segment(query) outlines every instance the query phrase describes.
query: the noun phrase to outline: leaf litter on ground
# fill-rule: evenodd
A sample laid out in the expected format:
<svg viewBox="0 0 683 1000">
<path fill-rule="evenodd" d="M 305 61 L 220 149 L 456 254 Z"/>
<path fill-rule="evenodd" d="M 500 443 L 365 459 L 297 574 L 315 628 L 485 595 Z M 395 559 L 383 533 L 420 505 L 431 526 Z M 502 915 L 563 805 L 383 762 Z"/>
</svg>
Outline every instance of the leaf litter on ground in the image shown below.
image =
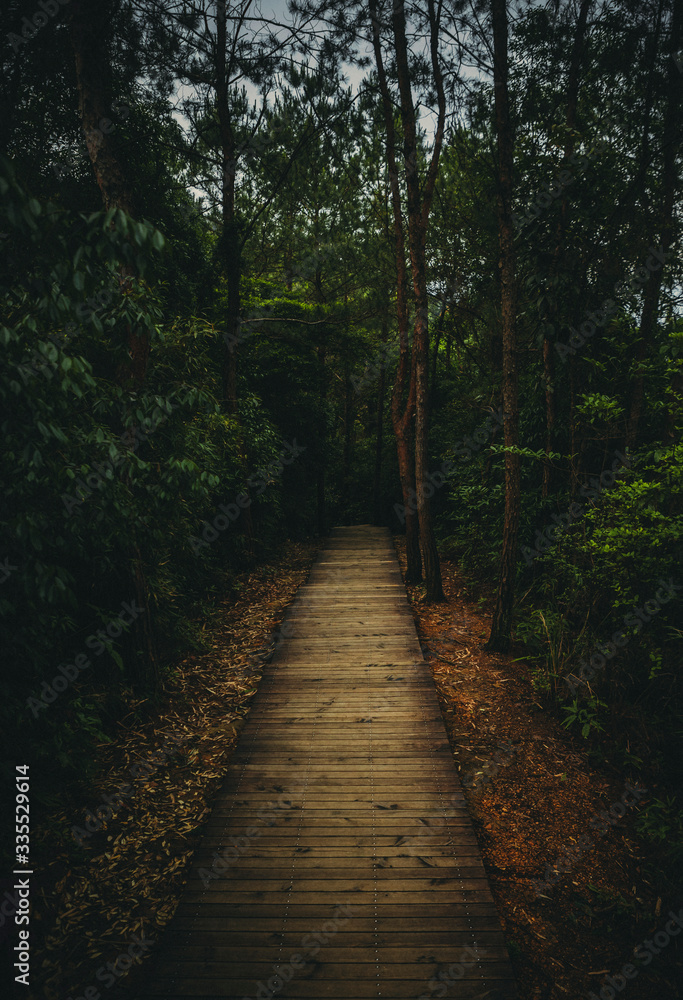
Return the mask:
<svg viewBox="0 0 683 1000">
<path fill-rule="evenodd" d="M 306 578 L 318 548 L 316 544 L 286 544 L 275 570 L 261 566 L 239 577 L 239 597 L 221 602 L 221 613 L 210 624 L 210 652 L 186 655 L 170 672 L 161 703 L 143 723 L 138 718 L 139 700 L 130 704 L 131 711 L 119 723 L 113 739 L 96 747 L 98 780 L 77 815 L 58 808 L 40 830 L 31 833 L 41 856 L 50 858 L 36 878 L 42 888 L 34 900 L 33 918 L 41 931 L 34 953 L 29 1000 L 62 1000 L 95 984 L 97 969 L 127 951 L 134 935 L 156 941 L 175 912 L 203 826 L 223 778 L 261 677 L 263 654 L 287 607 Z M 74 825 L 84 829 L 84 816 L 127 783 L 131 790 L 115 813 L 79 847 L 66 832 Z M 152 770 L 135 782 L 130 769 L 145 763 Z"/>
</svg>

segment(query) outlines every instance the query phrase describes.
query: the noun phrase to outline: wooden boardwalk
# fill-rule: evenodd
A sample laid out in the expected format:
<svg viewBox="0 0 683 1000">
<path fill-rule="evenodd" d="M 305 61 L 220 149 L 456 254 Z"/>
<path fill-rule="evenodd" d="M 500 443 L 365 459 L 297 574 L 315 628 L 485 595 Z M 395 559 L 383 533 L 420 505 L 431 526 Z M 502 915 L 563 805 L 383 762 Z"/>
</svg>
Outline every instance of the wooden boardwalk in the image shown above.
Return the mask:
<svg viewBox="0 0 683 1000">
<path fill-rule="evenodd" d="M 500 925 L 454 765 L 429 669 L 423 660 L 391 538 L 386 530 L 362 526 L 336 529 L 290 609 L 285 630 L 287 637 L 267 667 L 174 919 L 157 947 L 142 997 L 269 1000 L 273 997 L 361 1000 L 452 997 L 464 1000 L 512 1000 L 517 994 Z"/>
</svg>

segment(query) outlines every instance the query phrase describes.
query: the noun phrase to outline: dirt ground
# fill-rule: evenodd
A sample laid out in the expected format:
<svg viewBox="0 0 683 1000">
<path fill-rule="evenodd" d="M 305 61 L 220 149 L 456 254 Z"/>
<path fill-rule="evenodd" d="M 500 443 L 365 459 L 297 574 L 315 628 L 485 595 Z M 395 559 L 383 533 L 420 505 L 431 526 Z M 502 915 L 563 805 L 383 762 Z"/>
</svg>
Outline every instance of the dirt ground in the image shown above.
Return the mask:
<svg viewBox="0 0 683 1000">
<path fill-rule="evenodd" d="M 651 790 L 634 775 L 616 773 L 609 765 L 589 762 L 585 742 L 564 729 L 555 715 L 538 703 L 527 664 L 513 661 L 522 653 L 488 654 L 482 648 L 490 632 L 491 607 L 476 602 L 454 563 L 441 561 L 446 602 L 427 605 L 422 586 L 407 587 L 420 639 L 438 691 L 443 715 L 519 983 L 521 1000 L 585 1000 L 593 995 L 607 998 L 622 995 L 629 1000 L 669 1000 L 683 996 L 683 947 L 664 930 L 672 911 L 683 919 L 683 900 L 667 894 L 665 873 L 652 873 L 654 862 L 634 829 L 634 812 L 648 802 Z M 395 538 L 403 572 L 405 568 L 404 538 Z M 638 947 L 660 933 L 659 943 Z"/>
</svg>

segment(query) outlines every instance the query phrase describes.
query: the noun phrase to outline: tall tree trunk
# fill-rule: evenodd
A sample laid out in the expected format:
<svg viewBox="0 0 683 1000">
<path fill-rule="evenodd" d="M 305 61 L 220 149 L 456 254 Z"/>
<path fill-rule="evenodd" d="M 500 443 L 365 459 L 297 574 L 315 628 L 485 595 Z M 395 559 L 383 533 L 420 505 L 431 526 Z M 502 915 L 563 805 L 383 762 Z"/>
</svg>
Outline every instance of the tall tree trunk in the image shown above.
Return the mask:
<svg viewBox="0 0 683 1000">
<path fill-rule="evenodd" d="M 510 118 L 508 87 L 508 28 L 506 0 L 492 0 L 492 19 L 494 50 L 494 77 L 495 111 L 498 164 L 498 190 L 497 195 L 500 251 L 504 426 L 505 458 L 505 514 L 499 584 L 487 649 L 503 652 L 508 651 L 511 633 L 520 510 L 520 455 L 511 449 L 517 449 L 519 444 L 518 382 L 516 348 L 516 263 L 512 214 L 513 178 L 513 136 Z"/>
<path fill-rule="evenodd" d="M 661 204 L 658 221 L 661 249 L 666 253 L 671 245 L 673 234 L 674 208 L 679 182 L 677 158 L 681 145 L 680 109 L 683 96 L 683 77 L 676 64 L 674 57 L 681 47 L 683 12 L 680 0 L 673 0 L 670 39 L 670 57 L 668 61 L 668 94 L 663 133 L 664 139 Z M 664 267 L 662 266 L 651 273 L 644 289 L 644 296 L 640 322 L 635 376 L 632 384 L 626 440 L 629 449 L 637 448 L 644 397 L 644 376 L 642 367 L 652 350 L 660 301 Z M 651 232 L 651 245 L 654 240 L 656 229 Z"/>
<path fill-rule="evenodd" d="M 407 212 L 412 280 L 416 312 L 413 341 L 416 376 L 415 409 L 415 475 L 421 552 L 425 577 L 427 601 L 438 601 L 444 598 L 438 553 L 434 533 L 430 497 L 434 489 L 429 478 L 428 428 L 429 408 L 429 337 L 426 259 L 426 240 L 428 220 L 437 175 L 445 122 L 445 97 L 438 55 L 438 23 L 432 0 L 427 2 L 430 24 L 430 49 L 432 72 L 438 98 L 438 116 L 431 158 L 422 191 L 419 178 L 417 127 L 411 87 L 404 5 L 403 0 L 394 0 L 392 17 L 406 165 Z"/>
<path fill-rule="evenodd" d="M 418 523 L 413 503 L 415 479 L 410 450 L 410 430 L 414 417 L 416 385 L 415 358 L 410 349 L 408 334 L 408 285 L 400 189 L 395 155 L 396 141 L 393 108 L 383 61 L 376 9 L 376 0 L 370 0 L 374 50 L 382 100 L 386 137 L 386 155 L 392 202 L 394 249 L 397 278 L 397 319 L 400 355 L 391 401 L 392 424 L 396 441 L 399 476 L 403 500 L 406 536 L 406 583 L 416 583 L 422 579 L 422 563 L 419 540 Z"/>
<path fill-rule="evenodd" d="M 420 543 L 418 515 L 414 500 L 415 491 L 408 492 L 404 489 L 403 494 L 405 512 L 406 544 L 407 562 L 406 583 L 418 583 L 422 578 L 422 561 Z M 400 433 L 396 435 L 399 470 L 403 470 L 402 482 L 414 482 L 414 452 L 411 427 L 400 428 Z M 410 570 L 411 566 L 418 568 L 412 572 Z"/>
<path fill-rule="evenodd" d="M 326 505 L 325 498 L 325 464 L 326 442 L 326 431 L 325 424 L 321 420 L 321 426 L 316 477 L 317 515 L 318 534 L 322 537 L 327 531 Z M 319 396 L 321 404 L 321 412 L 324 412 L 327 393 L 327 384 L 325 368 L 325 362 L 326 354 L 324 346 L 319 346 L 317 350 L 319 382 Z"/>
<path fill-rule="evenodd" d="M 227 52 L 227 20 L 225 0 L 217 0 L 216 9 L 215 93 L 222 161 L 221 196 L 222 231 L 219 245 L 220 259 L 227 286 L 226 334 L 223 351 L 222 392 L 225 411 L 235 419 L 238 429 L 238 449 L 242 466 L 243 484 L 242 492 L 249 495 L 248 480 L 249 476 L 247 452 L 240 420 L 237 393 L 237 358 L 240 330 L 240 308 L 241 250 L 239 224 L 235 210 L 235 188 L 237 164 L 237 150 L 230 109 Z M 241 530 L 247 540 L 248 552 L 253 550 L 253 524 L 251 506 L 246 506 L 241 523 Z"/>
<path fill-rule="evenodd" d="M 131 216 L 135 217 L 135 202 L 132 183 L 121 157 L 116 140 L 107 128 L 100 128 L 100 124 L 109 117 L 112 102 L 110 64 L 110 51 L 107 40 L 110 36 L 111 5 L 104 0 L 74 0 L 71 9 L 69 27 L 71 45 L 74 57 L 79 101 L 79 112 L 89 156 L 105 209 L 119 209 Z M 135 672 L 142 683 L 159 682 L 158 661 L 143 560 L 132 528 L 130 542 L 130 556 L 137 604 L 144 609 L 133 625 L 131 649 L 133 657 L 139 648 L 144 651 L 143 667 Z M 141 334 L 129 323 L 126 330 L 129 361 L 118 370 L 117 377 L 123 388 L 132 387 L 136 392 L 144 386 L 150 351 L 150 340 L 146 333 Z M 129 290 L 132 271 L 126 264 L 120 267 L 120 287 L 124 294 Z"/>
<path fill-rule="evenodd" d="M 416 336 L 417 370 L 415 436 L 415 474 L 420 541 L 426 588 L 426 597 L 428 601 L 439 601 L 444 599 L 439 557 L 433 527 L 432 509 L 430 498 L 434 488 L 429 481 L 428 420 L 429 401 L 428 396 L 428 339 L 426 330 Z"/>
<path fill-rule="evenodd" d="M 236 353 L 239 336 L 240 316 L 240 255 L 239 236 L 235 211 L 236 145 L 230 111 L 228 86 L 226 1 L 216 0 L 216 71 L 215 80 L 216 112 L 218 117 L 222 162 L 221 195 L 222 233 L 220 243 L 221 264 L 226 278 L 228 296 L 226 322 L 226 348 L 224 352 L 223 394 L 226 411 L 232 415 L 238 413 L 236 387 Z"/>
<path fill-rule="evenodd" d="M 132 184 L 119 150 L 116 138 L 108 129 L 101 129 L 100 124 L 109 118 L 112 100 L 110 70 L 110 52 L 106 42 L 110 32 L 111 5 L 97 0 L 74 0 L 71 10 L 70 37 L 75 63 L 80 118 L 90 159 L 105 209 L 118 208 L 134 218 L 136 213 Z M 119 382 L 131 381 L 135 390 L 144 385 L 150 350 L 150 339 L 130 325 L 126 328 L 129 360 L 118 374 Z M 132 272 L 126 264 L 120 268 L 120 285 L 123 293 L 127 290 Z"/>
<path fill-rule="evenodd" d="M 237 369 L 237 357 L 240 328 L 240 283 L 239 242 L 236 235 L 237 228 L 234 221 L 224 221 L 221 243 L 221 254 L 227 286 L 226 335 L 224 343 L 222 380 L 223 402 L 226 413 L 237 417 L 239 412 L 236 383 Z"/>
<path fill-rule="evenodd" d="M 343 478 L 345 491 L 348 491 L 351 481 L 351 461 L 354 415 L 353 387 L 350 378 L 348 362 L 345 366 L 344 377 L 344 432 L 343 455 Z"/>
<path fill-rule="evenodd" d="M 382 524 L 382 505 L 381 482 L 383 451 L 384 398 L 385 394 L 385 364 L 380 365 L 379 380 L 376 414 L 375 457 L 373 484 L 373 524 L 378 525 Z M 382 342 L 386 345 L 388 334 L 388 323 L 385 319 L 382 328 Z"/>
<path fill-rule="evenodd" d="M 109 129 L 100 130 L 100 122 L 109 119 L 112 104 L 109 39 L 110 34 L 111 4 L 104 0 L 73 0 L 71 6 L 70 37 L 75 63 L 80 118 L 90 159 L 101 194 L 105 209 L 118 208 L 135 217 L 133 190 L 119 151 L 116 139 Z"/>
</svg>

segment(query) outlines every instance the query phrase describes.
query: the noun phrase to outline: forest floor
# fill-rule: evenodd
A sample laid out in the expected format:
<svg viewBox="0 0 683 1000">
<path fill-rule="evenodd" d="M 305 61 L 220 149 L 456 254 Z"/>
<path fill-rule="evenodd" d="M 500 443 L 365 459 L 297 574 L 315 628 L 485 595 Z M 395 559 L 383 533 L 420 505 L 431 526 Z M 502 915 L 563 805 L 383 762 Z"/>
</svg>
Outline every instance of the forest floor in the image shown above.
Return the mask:
<svg viewBox="0 0 683 1000">
<path fill-rule="evenodd" d="M 669 898 L 659 879 L 651 878 L 646 849 L 635 834 L 633 809 L 601 835 L 591 831 L 590 821 L 621 799 L 627 777 L 589 760 L 585 744 L 565 730 L 554 715 L 538 704 L 529 667 L 510 656 L 490 655 L 481 650 L 490 628 L 490 607 L 479 604 L 452 562 L 442 560 L 447 603 L 426 605 L 421 587 L 408 588 L 421 641 L 437 685 L 445 721 L 520 986 L 520 1000 L 578 1000 L 599 995 L 610 973 L 618 987 L 624 965 L 640 970 L 619 990 L 602 992 L 603 1000 L 623 992 L 626 1000 L 667 1000 L 682 996 L 683 970 L 677 941 L 661 950 L 646 967 L 633 958 L 634 948 L 664 929 L 670 910 L 681 914 L 682 899 Z M 222 780 L 262 672 L 258 653 L 282 620 L 285 609 L 308 574 L 318 546 L 287 544 L 270 562 L 236 578 L 236 591 L 220 603 L 205 630 L 205 651 L 187 656 L 171 671 L 164 696 L 144 723 L 123 719 L 118 737 L 97 749 L 97 778 L 86 800 L 56 813 L 33 840 L 45 858 L 33 920 L 43 931 L 43 945 L 34 953 L 29 1000 L 56 1000 L 83 995 L 89 987 L 113 1000 L 135 988 L 140 967 L 136 962 L 115 989 L 106 965 L 125 954 L 135 936 L 154 945 L 176 908 L 203 825 Z M 85 816 L 122 788 L 130 788 L 112 817 L 78 846 L 68 833 L 74 825 L 85 829 Z M 537 890 L 567 848 L 588 833 L 595 844 L 564 864 L 567 870 L 554 884 Z M 403 538 L 396 545 L 404 569 Z"/>
<path fill-rule="evenodd" d="M 489 654 L 482 648 L 490 632 L 492 602 L 489 595 L 476 595 L 453 562 L 442 560 L 445 603 L 426 604 L 422 585 L 407 587 L 419 635 L 438 690 L 443 715 L 520 988 L 520 1000 L 582 1000 L 623 996 L 628 1000 L 672 1000 L 683 995 L 683 947 L 665 928 L 672 911 L 683 920 L 683 900 L 670 890 L 648 842 L 643 843 L 636 833 L 634 813 L 650 800 L 651 790 L 634 780 L 626 801 L 639 803 L 627 811 L 620 803 L 629 776 L 588 755 L 586 741 L 569 733 L 554 713 L 538 703 L 529 666 L 516 660 L 524 651 L 514 648 L 509 655 Z M 405 538 L 395 538 L 402 569 L 405 573 Z M 660 934 L 652 949 L 638 947 Z M 601 816 L 613 806 L 610 824 Z"/>
<path fill-rule="evenodd" d="M 98 776 L 85 800 L 56 812 L 32 836 L 33 853 L 44 857 L 31 924 L 43 941 L 33 952 L 30 990 L 21 994 L 35 1000 L 63 1000 L 67 997 L 106 995 L 110 1000 L 124 994 L 106 965 L 126 955 L 136 938 L 149 944 L 147 956 L 175 911 L 203 825 L 223 778 L 262 672 L 261 651 L 281 623 L 285 609 L 307 577 L 319 545 L 286 543 L 271 561 L 235 578 L 233 592 L 220 601 L 211 620 L 204 623 L 203 638 L 204 651 L 186 656 L 169 671 L 163 696 L 141 724 L 133 714 L 119 724 L 119 734 L 96 750 Z M 91 834 L 85 817 L 107 803 L 106 795 L 116 813 Z M 141 965 L 137 961 L 118 983 L 127 990 L 135 986 Z M 75 825 L 86 833 L 80 848 L 69 833 Z"/>
</svg>

